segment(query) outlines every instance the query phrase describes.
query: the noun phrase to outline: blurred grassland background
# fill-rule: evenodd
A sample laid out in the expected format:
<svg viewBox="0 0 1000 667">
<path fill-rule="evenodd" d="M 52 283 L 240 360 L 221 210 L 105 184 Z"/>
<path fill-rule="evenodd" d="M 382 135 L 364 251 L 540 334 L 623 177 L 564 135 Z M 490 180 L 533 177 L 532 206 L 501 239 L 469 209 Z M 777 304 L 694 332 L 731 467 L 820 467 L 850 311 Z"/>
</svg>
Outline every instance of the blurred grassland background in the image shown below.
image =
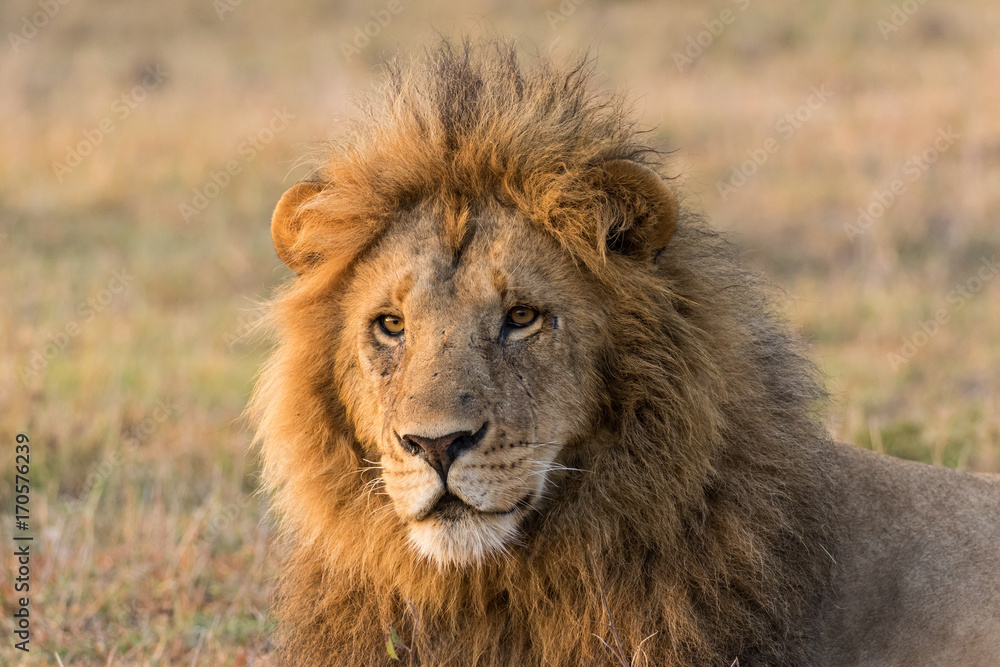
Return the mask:
<svg viewBox="0 0 1000 667">
<path fill-rule="evenodd" d="M 0 343 L 0 384 L 2 595 L 0 665 L 270 665 L 267 608 L 277 562 L 272 529 L 256 496 L 257 468 L 240 415 L 267 346 L 242 339 L 255 303 L 289 275 L 273 253 L 267 223 L 278 196 L 304 173 L 298 158 L 343 129 L 353 93 L 372 85 L 380 58 L 462 30 L 510 32 L 530 52 L 595 53 L 602 86 L 630 90 L 639 120 L 672 155 L 671 168 L 688 206 L 711 217 L 783 291 L 787 315 L 809 340 L 834 396 L 827 419 L 836 438 L 908 458 L 974 470 L 1000 470 L 1000 286 L 986 268 L 1000 253 L 1000 5 L 982 0 L 769 2 L 466 2 L 399 0 L 398 13 L 381 14 L 389 2 L 293 2 L 52 0 L 0 4 Z M 11 649 L 14 565 L 11 558 L 14 435 L 31 436 L 32 652 L 26 656 Z M 862 229 L 858 209 L 870 209 L 897 178 L 905 189 Z M 912 156 L 924 155 L 948 129 L 957 136 L 913 177 Z M 223 188 L 208 185 L 233 160 L 240 171 Z M 740 181 L 732 169 L 754 172 L 737 188 L 719 188 Z M 75 167 L 70 151 L 93 144 Z"/>
</svg>

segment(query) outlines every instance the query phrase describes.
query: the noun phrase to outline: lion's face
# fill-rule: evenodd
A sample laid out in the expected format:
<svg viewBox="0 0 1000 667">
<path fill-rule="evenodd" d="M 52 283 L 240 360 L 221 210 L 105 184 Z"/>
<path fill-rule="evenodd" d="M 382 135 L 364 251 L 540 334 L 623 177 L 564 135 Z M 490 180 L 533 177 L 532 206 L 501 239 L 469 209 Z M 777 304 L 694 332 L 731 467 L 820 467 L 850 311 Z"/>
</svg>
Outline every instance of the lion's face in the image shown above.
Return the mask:
<svg viewBox="0 0 1000 667">
<path fill-rule="evenodd" d="M 385 493 L 418 553 L 442 565 L 474 563 L 506 549 L 527 526 L 524 518 L 558 495 L 553 479 L 572 450 L 574 459 L 589 460 L 588 449 L 600 446 L 594 432 L 606 421 L 611 401 L 607 378 L 617 340 L 611 323 L 619 307 L 601 276 L 610 269 L 650 272 L 671 236 L 676 222 L 676 201 L 656 172 L 632 160 L 606 160 L 569 175 L 561 162 L 551 165 L 552 178 L 537 181 L 548 188 L 536 207 L 523 198 L 465 194 L 448 199 L 433 176 L 449 171 L 408 170 L 397 179 L 376 179 L 385 191 L 375 197 L 357 176 L 358 164 L 321 182 L 298 183 L 284 194 L 272 218 L 272 234 L 278 255 L 302 277 L 296 299 L 285 299 L 283 313 L 294 326 L 285 341 L 282 359 L 297 359 L 299 370 L 279 380 L 298 383 L 332 409 L 330 423 L 361 446 L 378 475 L 365 490 Z M 306 436 L 320 446 L 331 446 L 315 412 L 290 417 L 316 428 Z M 399 211 L 399 202 L 416 200 L 419 191 L 424 205 Z M 416 189 L 396 182 L 425 177 L 429 180 Z M 328 401 L 333 385 L 339 401 Z M 290 465 L 307 465 L 300 457 Z"/>
<path fill-rule="evenodd" d="M 471 220 L 470 233 L 455 251 L 443 238 L 441 221 L 429 212 L 412 212 L 409 219 L 393 226 L 375 249 L 360 261 L 344 292 L 346 318 L 338 352 L 340 395 L 361 442 L 372 449 L 394 511 L 407 526 L 410 541 L 421 554 L 441 564 L 469 564 L 502 550 L 517 537 L 522 520 L 553 490 L 549 483 L 561 451 L 592 424 L 598 375 L 594 364 L 601 309 L 573 264 L 552 239 L 509 212 L 494 211 Z"/>
</svg>

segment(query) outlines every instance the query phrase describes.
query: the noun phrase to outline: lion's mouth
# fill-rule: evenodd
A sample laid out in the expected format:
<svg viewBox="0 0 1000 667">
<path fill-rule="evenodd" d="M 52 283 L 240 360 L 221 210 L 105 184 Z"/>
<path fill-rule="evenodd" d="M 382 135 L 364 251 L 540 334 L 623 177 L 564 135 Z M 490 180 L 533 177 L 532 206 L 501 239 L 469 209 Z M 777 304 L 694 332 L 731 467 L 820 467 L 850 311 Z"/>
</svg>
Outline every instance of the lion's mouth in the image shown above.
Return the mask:
<svg viewBox="0 0 1000 667">
<path fill-rule="evenodd" d="M 505 516 L 527 507 L 530 503 L 530 493 L 525 495 L 506 510 L 480 510 L 470 505 L 451 492 L 446 492 L 431 508 L 423 518 L 435 518 L 447 520 L 456 520 L 467 514 L 475 514 L 499 516 Z"/>
</svg>

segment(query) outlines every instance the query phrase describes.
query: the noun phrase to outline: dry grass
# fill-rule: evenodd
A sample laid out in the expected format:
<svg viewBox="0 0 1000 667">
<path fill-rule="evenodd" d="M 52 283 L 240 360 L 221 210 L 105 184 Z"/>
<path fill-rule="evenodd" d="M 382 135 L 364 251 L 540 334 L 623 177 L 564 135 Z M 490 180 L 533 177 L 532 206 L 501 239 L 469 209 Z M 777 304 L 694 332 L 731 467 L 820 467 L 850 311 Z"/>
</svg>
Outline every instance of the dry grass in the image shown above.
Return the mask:
<svg viewBox="0 0 1000 667">
<path fill-rule="evenodd" d="M 667 148 L 677 149 L 675 165 L 690 204 L 733 233 L 755 263 L 787 291 L 789 315 L 812 341 L 835 397 L 828 419 L 837 438 L 903 456 L 975 470 L 1000 470 L 1000 280 L 988 280 L 958 299 L 952 289 L 973 279 L 982 261 L 1000 256 L 1000 53 L 1000 7 L 984 0 L 926 4 L 885 40 L 878 25 L 892 10 L 869 2 L 746 3 L 563 2 L 534 3 L 410 4 L 348 62 L 340 50 L 384 3 L 239 4 L 221 20 L 210 2 L 156 4 L 108 1 L 66 4 L 16 52 L 7 38 L 0 56 L 0 291 L 7 295 L 0 313 L 0 432 L 11 462 L 16 431 L 32 437 L 32 654 L 0 648 L 0 664 L 268 665 L 268 597 L 277 559 L 255 490 L 256 470 L 239 417 L 265 349 L 239 340 L 251 303 L 287 276 L 272 251 L 266 223 L 279 194 L 302 173 L 295 160 L 315 142 L 335 134 L 349 111 L 348 91 L 368 85 L 380 52 L 412 48 L 433 33 L 483 25 L 524 35 L 525 44 L 566 53 L 592 45 L 608 82 L 633 89 L 639 114 Z M 673 56 L 728 7 L 734 19 L 695 62 L 679 73 Z M 852 240 L 844 230 L 897 177 L 907 188 L 869 230 Z M 778 146 L 746 184 L 722 199 L 716 184 L 772 137 Z M 241 171 L 188 223 L 179 209 L 233 159 Z M 114 127 L 76 168 L 58 178 L 52 166 L 107 117 Z M 932 147 L 937 129 L 951 127 L 960 137 L 912 182 L 904 173 L 905 160 Z M 774 123 L 807 101 L 813 85 L 833 93 L 787 138 Z M 947 318 L 905 364 L 890 361 L 940 308 Z M 70 325 L 78 328 L 35 376 L 21 379 L 19 370 Z M 3 636 L 10 638 L 13 561 L 5 557 L 0 574 Z M 5 36 L 40 9 L 36 1 L 0 5 Z M 266 127 L 278 110 L 295 117 L 250 155 L 239 144 Z M 168 74 L 123 113 L 120 100 L 157 64 Z M 4 466 L 0 505 L 12 508 L 12 466 Z M 5 513 L 0 541 L 11 545 L 12 522 Z"/>
</svg>

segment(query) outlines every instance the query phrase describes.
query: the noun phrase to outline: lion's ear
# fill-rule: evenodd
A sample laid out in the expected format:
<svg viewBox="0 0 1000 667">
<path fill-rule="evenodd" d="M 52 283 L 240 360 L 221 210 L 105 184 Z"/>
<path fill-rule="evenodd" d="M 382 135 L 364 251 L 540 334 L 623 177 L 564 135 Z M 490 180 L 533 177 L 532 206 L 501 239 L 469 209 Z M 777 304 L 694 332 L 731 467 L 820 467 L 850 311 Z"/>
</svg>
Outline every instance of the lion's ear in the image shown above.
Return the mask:
<svg viewBox="0 0 1000 667">
<path fill-rule="evenodd" d="M 271 231 L 275 249 L 279 257 L 291 270 L 301 275 L 317 258 L 315 254 L 301 247 L 300 242 L 306 218 L 302 207 L 323 190 L 321 183 L 303 182 L 290 187 L 280 199 L 272 216 Z"/>
<path fill-rule="evenodd" d="M 599 178 L 601 187 L 608 196 L 609 208 L 604 236 L 605 247 L 612 252 L 644 259 L 652 259 L 667 245 L 675 230 L 677 217 L 677 200 L 658 173 L 646 166 L 630 160 L 613 160 L 602 165 Z"/>
</svg>

